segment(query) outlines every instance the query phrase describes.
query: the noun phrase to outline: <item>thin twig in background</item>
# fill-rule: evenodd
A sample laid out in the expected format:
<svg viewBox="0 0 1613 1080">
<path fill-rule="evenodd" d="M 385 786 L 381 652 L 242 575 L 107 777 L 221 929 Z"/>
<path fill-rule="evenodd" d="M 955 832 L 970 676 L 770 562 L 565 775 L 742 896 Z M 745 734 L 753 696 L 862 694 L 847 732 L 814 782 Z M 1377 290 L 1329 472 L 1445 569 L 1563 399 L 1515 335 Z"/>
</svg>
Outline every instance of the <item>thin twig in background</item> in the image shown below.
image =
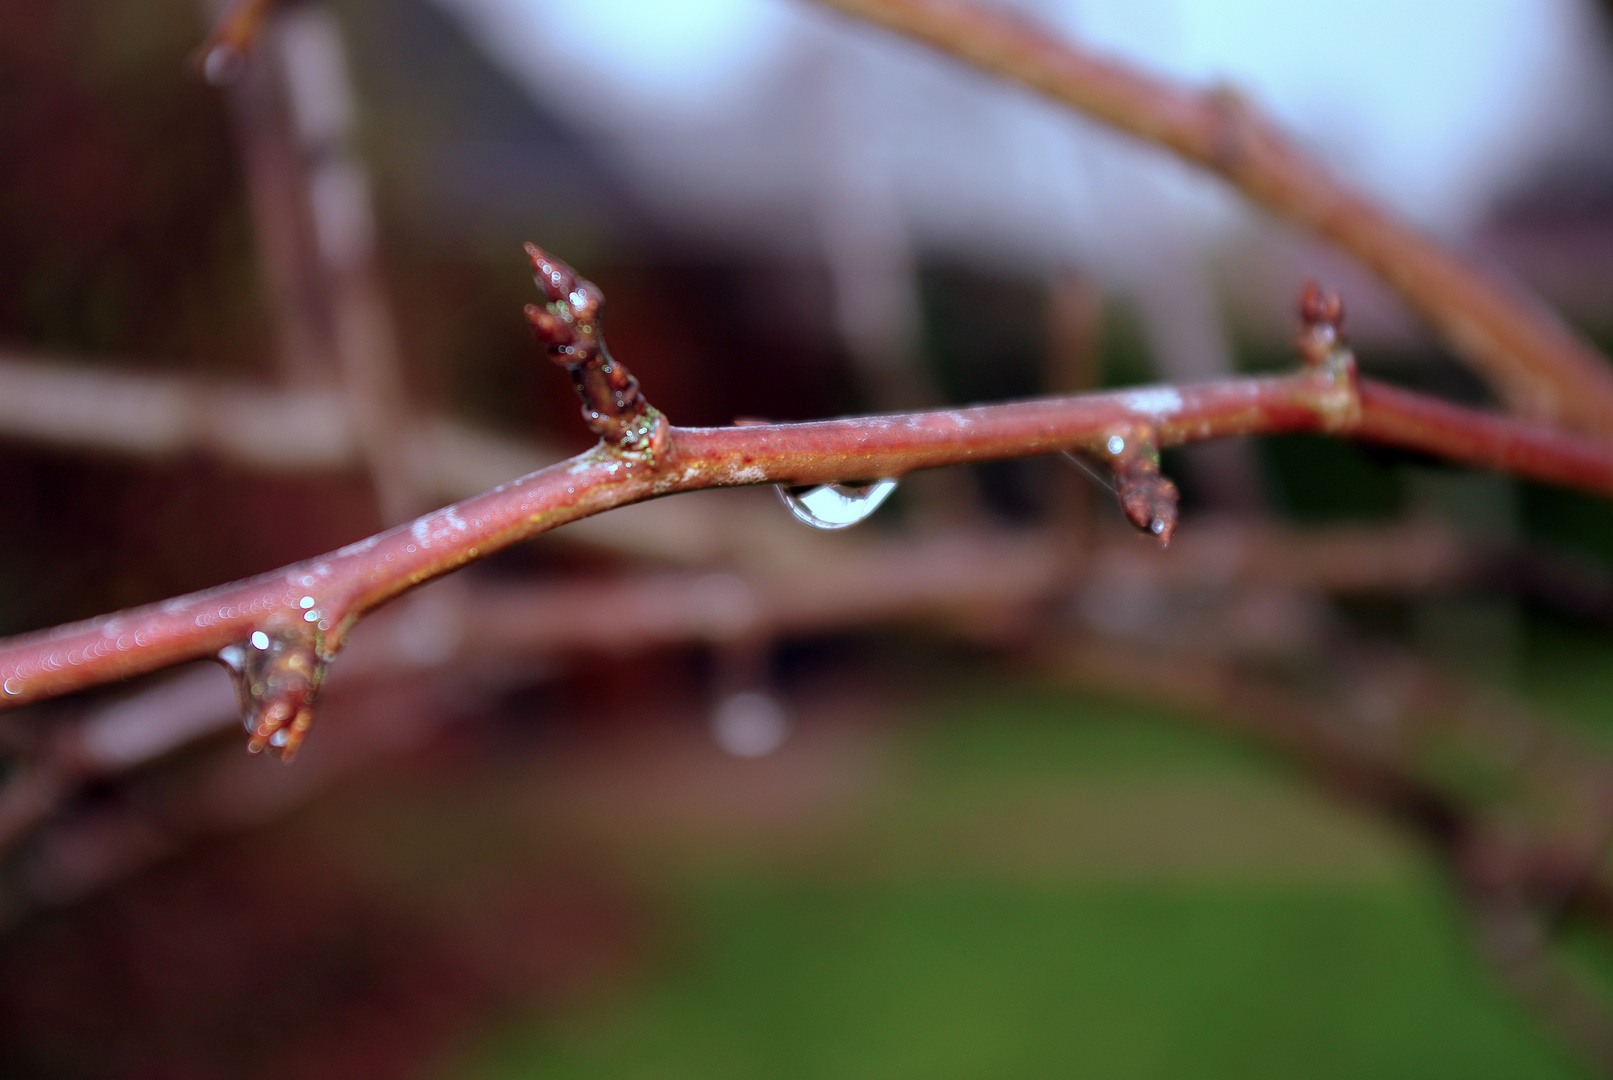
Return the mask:
<svg viewBox="0 0 1613 1080">
<path fill-rule="evenodd" d="M 207 46 L 206 72 L 214 82 L 227 82 L 257 229 L 260 257 L 275 312 L 282 368 L 296 379 L 327 387 L 340 395 L 352 439 L 373 484 L 382 524 L 395 524 L 431 505 L 405 441 L 413 425 L 393 319 L 378 272 L 375 223 L 368 172 L 354 144 L 357 106 L 347 69 L 342 33 L 332 13 L 318 5 L 300 5 L 275 13 L 259 0 L 245 0 L 225 10 Z M 220 56 L 235 58 L 229 65 L 216 62 Z M 247 49 L 260 46 L 248 62 Z"/>
</svg>

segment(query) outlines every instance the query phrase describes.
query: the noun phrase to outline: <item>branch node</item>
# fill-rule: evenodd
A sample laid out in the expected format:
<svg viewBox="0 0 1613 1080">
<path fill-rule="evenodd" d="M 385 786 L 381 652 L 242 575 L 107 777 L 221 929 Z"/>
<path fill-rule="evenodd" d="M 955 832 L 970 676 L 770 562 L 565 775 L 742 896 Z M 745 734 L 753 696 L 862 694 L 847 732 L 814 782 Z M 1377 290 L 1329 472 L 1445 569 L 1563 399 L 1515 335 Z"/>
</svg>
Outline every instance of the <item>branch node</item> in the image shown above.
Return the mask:
<svg viewBox="0 0 1613 1080">
<path fill-rule="evenodd" d="M 1319 377 L 1322 389 L 1315 404 L 1326 421 L 1326 430 L 1341 430 L 1359 421 L 1358 367 L 1356 357 L 1346 343 L 1342 327 L 1344 312 L 1342 301 L 1338 293 L 1324 292 L 1314 280 L 1308 280 L 1302 290 L 1299 303 L 1301 327 L 1295 344 L 1306 366 Z"/>
<path fill-rule="evenodd" d="M 665 417 L 645 400 L 635 377 L 608 353 L 600 321 L 604 297 L 597 285 L 578 276 L 571 267 L 529 242 L 524 246 L 533 268 L 535 281 L 547 302 L 544 306 L 528 304 L 524 312 L 536 338 L 543 344 L 550 359 L 568 370 L 582 402 L 583 420 L 615 451 L 652 461 L 669 443 L 670 426 Z"/>
<path fill-rule="evenodd" d="M 292 760 L 311 723 L 314 704 L 329 666 L 318 650 L 316 635 L 296 629 L 253 632 L 247 641 L 224 647 L 216 657 L 231 673 L 245 728 L 249 735 L 248 752 L 258 753 L 268 748 L 278 751 L 283 761 Z"/>
<path fill-rule="evenodd" d="M 1179 494 L 1175 484 L 1161 473 L 1158 445 L 1152 427 L 1140 424 L 1127 429 L 1117 429 L 1106 436 L 1100 456 L 1106 461 L 1115 479 L 1117 496 L 1125 516 L 1138 529 L 1158 538 L 1162 547 L 1168 546 L 1177 524 L 1179 515 Z"/>
</svg>

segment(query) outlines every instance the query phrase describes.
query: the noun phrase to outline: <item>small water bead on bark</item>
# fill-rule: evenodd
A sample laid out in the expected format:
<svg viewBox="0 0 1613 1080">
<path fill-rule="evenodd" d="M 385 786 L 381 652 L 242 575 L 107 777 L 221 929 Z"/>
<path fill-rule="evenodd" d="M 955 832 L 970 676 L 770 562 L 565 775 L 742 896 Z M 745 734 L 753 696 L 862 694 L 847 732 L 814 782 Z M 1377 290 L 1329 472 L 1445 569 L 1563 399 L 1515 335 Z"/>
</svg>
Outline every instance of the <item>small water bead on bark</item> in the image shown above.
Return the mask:
<svg viewBox="0 0 1613 1080">
<path fill-rule="evenodd" d="M 841 529 L 860 523 L 878 509 L 899 484 L 896 479 L 884 479 L 871 484 L 859 486 L 836 484 L 827 484 L 804 489 L 792 489 L 782 485 L 776 486 L 780 497 L 796 518 L 806 524 L 819 529 Z"/>
<path fill-rule="evenodd" d="M 319 657 L 311 636 L 292 632 L 259 630 L 252 633 L 245 642 L 224 647 L 217 657 L 229 670 L 235 687 L 243 724 L 249 735 L 248 751 L 256 753 L 266 748 L 276 749 L 288 762 L 294 755 L 312 721 L 312 708 L 326 673 L 327 663 Z"/>
</svg>

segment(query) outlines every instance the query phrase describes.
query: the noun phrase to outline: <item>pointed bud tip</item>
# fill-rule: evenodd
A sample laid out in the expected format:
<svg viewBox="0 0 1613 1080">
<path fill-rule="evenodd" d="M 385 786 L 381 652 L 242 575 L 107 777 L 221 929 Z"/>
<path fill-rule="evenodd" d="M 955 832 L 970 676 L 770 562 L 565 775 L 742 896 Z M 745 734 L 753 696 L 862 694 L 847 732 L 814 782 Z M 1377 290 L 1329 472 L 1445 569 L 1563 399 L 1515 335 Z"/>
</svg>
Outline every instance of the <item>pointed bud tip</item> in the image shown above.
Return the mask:
<svg viewBox="0 0 1613 1080">
<path fill-rule="evenodd" d="M 529 241 L 524 243 L 524 250 L 532 266 L 535 282 L 549 301 L 558 301 L 566 298 L 576 284 L 576 275 L 569 266 Z"/>
<path fill-rule="evenodd" d="M 1155 472 L 1149 470 L 1141 473 L 1122 474 L 1119 478 L 1118 494 L 1125 517 L 1139 530 L 1158 538 L 1163 546 L 1168 546 L 1179 518 L 1179 494 L 1173 482 Z"/>
</svg>

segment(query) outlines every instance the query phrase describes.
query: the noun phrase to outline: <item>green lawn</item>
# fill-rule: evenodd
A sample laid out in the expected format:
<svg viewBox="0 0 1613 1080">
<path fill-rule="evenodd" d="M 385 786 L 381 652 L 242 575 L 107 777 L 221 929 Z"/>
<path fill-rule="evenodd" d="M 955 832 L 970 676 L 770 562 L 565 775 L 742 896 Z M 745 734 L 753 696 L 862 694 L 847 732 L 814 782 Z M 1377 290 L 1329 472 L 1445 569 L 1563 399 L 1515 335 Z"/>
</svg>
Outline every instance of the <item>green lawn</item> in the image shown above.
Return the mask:
<svg viewBox="0 0 1613 1080">
<path fill-rule="evenodd" d="M 516 1017 L 464 1053 L 444 1074 L 457 1080 L 541 1077 L 641 1078 L 864 1077 L 1555 1077 L 1581 1074 L 1473 959 L 1438 877 L 1397 835 L 1330 804 L 1269 762 L 1212 737 L 1117 707 L 1031 692 L 1009 700 L 983 695 L 914 718 L 886 753 L 892 778 L 841 838 L 797 854 L 743 852 L 667 879 L 661 960 L 637 980 L 543 1019 Z"/>
</svg>

